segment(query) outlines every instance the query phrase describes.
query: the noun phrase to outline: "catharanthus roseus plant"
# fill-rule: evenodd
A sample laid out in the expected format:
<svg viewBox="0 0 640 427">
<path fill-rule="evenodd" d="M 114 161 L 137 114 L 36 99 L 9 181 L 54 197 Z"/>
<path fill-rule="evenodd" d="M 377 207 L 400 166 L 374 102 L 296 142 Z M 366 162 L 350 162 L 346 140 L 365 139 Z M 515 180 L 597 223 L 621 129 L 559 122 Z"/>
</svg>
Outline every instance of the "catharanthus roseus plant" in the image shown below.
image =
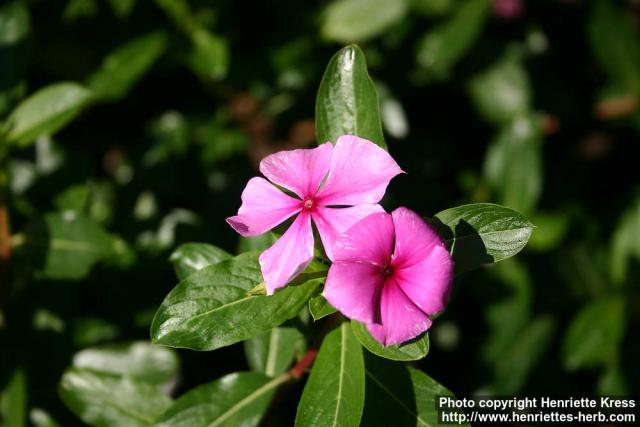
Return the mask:
<svg viewBox="0 0 640 427">
<path fill-rule="evenodd" d="M 270 247 L 233 256 L 211 245 L 193 244 L 180 247 L 171 257 L 182 280 L 159 307 L 150 329 L 155 343 L 199 350 L 212 350 L 243 341 L 253 369 L 267 376 L 253 377 L 246 373 L 230 376 L 185 394 L 164 414 L 161 425 L 171 426 L 186 418 L 196 425 L 215 425 L 233 416 L 235 424 L 257 425 L 281 383 L 303 379 L 310 368 L 310 373 L 298 406 L 296 426 L 359 426 L 365 402 L 377 399 L 365 384 L 370 380 L 384 388 L 387 400 L 401 401 L 402 390 L 410 389 L 424 405 L 411 415 L 417 424 L 437 424 L 432 408 L 435 396 L 452 394 L 424 373 L 397 363 L 424 358 L 429 350 L 428 332 L 434 315 L 444 310 L 450 296 L 454 272 L 468 270 L 513 256 L 525 246 L 533 228 L 526 218 L 512 209 L 488 203 L 465 205 L 441 211 L 431 218 L 402 207 L 387 213 L 380 203 L 392 178 L 404 172 L 388 152 L 382 136 L 377 95 L 366 68 L 362 51 L 351 45 L 333 56 L 318 90 L 316 117 L 317 148 L 289 150 L 269 155 L 260 162 L 261 177 L 251 178 L 241 194 L 242 203 L 237 214 L 226 220 L 242 237 L 271 233 L 276 240 Z M 212 404 L 210 413 L 196 421 L 196 407 Z M 266 348 L 279 348 L 264 359 Z M 281 236 L 271 230 L 287 229 Z M 255 407 L 237 412 L 249 404 Z"/>
</svg>

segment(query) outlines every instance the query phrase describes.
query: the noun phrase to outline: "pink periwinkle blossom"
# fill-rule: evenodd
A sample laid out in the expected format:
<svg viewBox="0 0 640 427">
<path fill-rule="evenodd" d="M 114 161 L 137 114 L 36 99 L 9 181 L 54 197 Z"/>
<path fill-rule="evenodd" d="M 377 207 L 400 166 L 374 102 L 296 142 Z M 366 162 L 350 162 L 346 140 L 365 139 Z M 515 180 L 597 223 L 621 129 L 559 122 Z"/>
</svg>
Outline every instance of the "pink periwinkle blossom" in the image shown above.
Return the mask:
<svg viewBox="0 0 640 427">
<path fill-rule="evenodd" d="M 336 308 L 346 316 L 366 324 L 369 331 L 376 340 L 386 346 L 403 343 L 416 337 L 427 330 L 432 324 L 430 317 L 443 309 L 447 302 L 453 274 L 453 261 L 443 242 L 436 232 L 415 213 L 407 208 L 398 208 L 390 214 L 384 213 L 372 214 L 356 223 L 339 237 L 333 248 L 334 261 L 329 270 L 323 293 L 325 298 Z"/>
<path fill-rule="evenodd" d="M 273 294 L 275 290 L 284 286 L 307 267 L 314 255 L 313 221 L 318 231 L 328 258 L 333 259 L 332 246 L 341 233 L 359 220 L 371 214 L 385 211 L 378 203 L 382 198 L 391 179 L 403 171 L 387 152 L 369 141 L 355 136 L 347 135 L 338 138 L 335 147 L 330 142 L 313 149 L 301 149 L 279 152 L 266 157 L 260 162 L 260 171 L 267 179 L 255 177 L 249 181 L 242 194 L 242 204 L 236 216 L 227 218 L 227 222 L 242 236 L 253 236 L 262 234 L 294 216 L 295 220 L 279 240 L 261 254 L 259 260 L 268 295 Z M 276 185 L 292 192 L 294 197 L 279 189 Z"/>
</svg>

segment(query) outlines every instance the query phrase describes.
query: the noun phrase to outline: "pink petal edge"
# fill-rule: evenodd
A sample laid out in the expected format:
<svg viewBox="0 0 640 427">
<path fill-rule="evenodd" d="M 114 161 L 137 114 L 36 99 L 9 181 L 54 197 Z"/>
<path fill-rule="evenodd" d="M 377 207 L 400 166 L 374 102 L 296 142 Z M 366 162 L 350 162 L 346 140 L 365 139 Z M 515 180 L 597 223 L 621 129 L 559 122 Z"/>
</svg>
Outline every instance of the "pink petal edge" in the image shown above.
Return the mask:
<svg viewBox="0 0 640 427">
<path fill-rule="evenodd" d="M 368 204 L 344 208 L 316 208 L 311 215 L 318 230 L 325 252 L 330 260 L 334 259 L 332 250 L 335 243 L 340 237 L 340 235 L 360 220 L 374 213 L 384 213 L 384 209 L 379 204 Z"/>
<path fill-rule="evenodd" d="M 227 218 L 226 221 L 240 234 L 244 236 L 255 236 L 266 232 L 300 211 L 301 207 L 301 201 L 287 195 L 263 178 L 259 177 L 253 177 L 247 184 L 241 196 L 242 204 L 238 211 L 238 215 Z"/>
<path fill-rule="evenodd" d="M 313 258 L 314 244 L 313 234 L 311 226 L 311 216 L 306 212 L 302 212 L 280 239 L 260 255 L 259 260 L 267 291 L 267 295 L 272 295 L 276 289 L 283 287 L 304 270 L 309 264 Z"/>
<path fill-rule="evenodd" d="M 260 162 L 260 170 L 262 174 L 274 183 L 295 193 L 302 199 L 315 195 L 328 172 L 334 149 L 332 143 L 325 143 L 313 149 L 299 149 L 283 151 L 269 155 Z"/>
<path fill-rule="evenodd" d="M 351 135 L 344 135 L 339 137 L 334 148 L 328 175 L 325 183 L 318 193 L 318 200 L 324 206 L 371 204 L 378 203 L 382 198 L 391 179 L 397 175 L 403 172 L 393 158 L 387 152 L 370 141 Z"/>
</svg>

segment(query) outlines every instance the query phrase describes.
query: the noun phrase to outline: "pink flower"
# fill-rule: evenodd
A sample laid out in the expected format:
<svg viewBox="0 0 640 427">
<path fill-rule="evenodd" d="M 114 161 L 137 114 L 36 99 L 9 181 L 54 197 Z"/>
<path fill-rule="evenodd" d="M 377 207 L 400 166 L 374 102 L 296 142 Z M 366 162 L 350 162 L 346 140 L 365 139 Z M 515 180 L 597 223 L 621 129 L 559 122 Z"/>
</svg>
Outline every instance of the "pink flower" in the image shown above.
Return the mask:
<svg viewBox="0 0 640 427">
<path fill-rule="evenodd" d="M 337 240 L 333 248 L 334 261 L 329 270 L 323 294 L 329 302 L 346 316 L 366 324 L 369 331 L 376 340 L 387 346 L 402 343 L 419 335 L 431 327 L 430 316 L 442 310 L 446 306 L 453 273 L 453 262 L 441 238 L 415 213 L 405 208 L 398 208 L 390 215 L 386 213 L 377 213 L 370 215 L 353 225 Z"/>
<path fill-rule="evenodd" d="M 332 259 L 332 246 L 338 236 L 357 221 L 373 213 L 384 211 L 378 203 L 382 198 L 391 179 L 402 171 L 389 154 L 371 142 L 355 136 L 346 135 L 338 138 L 335 148 L 330 142 L 313 149 L 300 149 L 276 153 L 263 159 L 260 164 L 260 172 L 272 182 L 260 177 L 254 177 L 248 183 L 242 194 L 242 204 L 237 215 L 227 219 L 228 223 L 243 236 L 254 236 L 265 232 L 297 214 L 291 226 L 275 244 L 261 254 L 259 259 L 268 294 L 285 285 L 306 268 L 313 258 L 314 240 L 311 222 L 315 223 L 327 255 Z M 292 192 L 298 197 L 293 197 L 278 189 L 274 184 Z"/>
</svg>

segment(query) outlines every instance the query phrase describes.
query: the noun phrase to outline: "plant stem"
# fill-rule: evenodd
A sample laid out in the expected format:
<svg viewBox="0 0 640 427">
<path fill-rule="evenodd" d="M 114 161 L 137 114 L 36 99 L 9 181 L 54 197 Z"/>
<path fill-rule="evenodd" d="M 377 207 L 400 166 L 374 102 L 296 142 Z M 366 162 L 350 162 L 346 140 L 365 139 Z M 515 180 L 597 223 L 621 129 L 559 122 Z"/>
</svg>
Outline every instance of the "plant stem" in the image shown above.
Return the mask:
<svg viewBox="0 0 640 427">
<path fill-rule="evenodd" d="M 317 355 L 318 351 L 314 348 L 310 348 L 305 354 L 288 372 L 292 378 L 297 380 L 301 378 L 314 361 Z"/>
<path fill-rule="evenodd" d="M 11 256 L 11 234 L 7 198 L 8 174 L 4 157 L 0 152 L 0 310 L 4 307 L 6 298 L 9 292 L 9 271 Z"/>
</svg>

